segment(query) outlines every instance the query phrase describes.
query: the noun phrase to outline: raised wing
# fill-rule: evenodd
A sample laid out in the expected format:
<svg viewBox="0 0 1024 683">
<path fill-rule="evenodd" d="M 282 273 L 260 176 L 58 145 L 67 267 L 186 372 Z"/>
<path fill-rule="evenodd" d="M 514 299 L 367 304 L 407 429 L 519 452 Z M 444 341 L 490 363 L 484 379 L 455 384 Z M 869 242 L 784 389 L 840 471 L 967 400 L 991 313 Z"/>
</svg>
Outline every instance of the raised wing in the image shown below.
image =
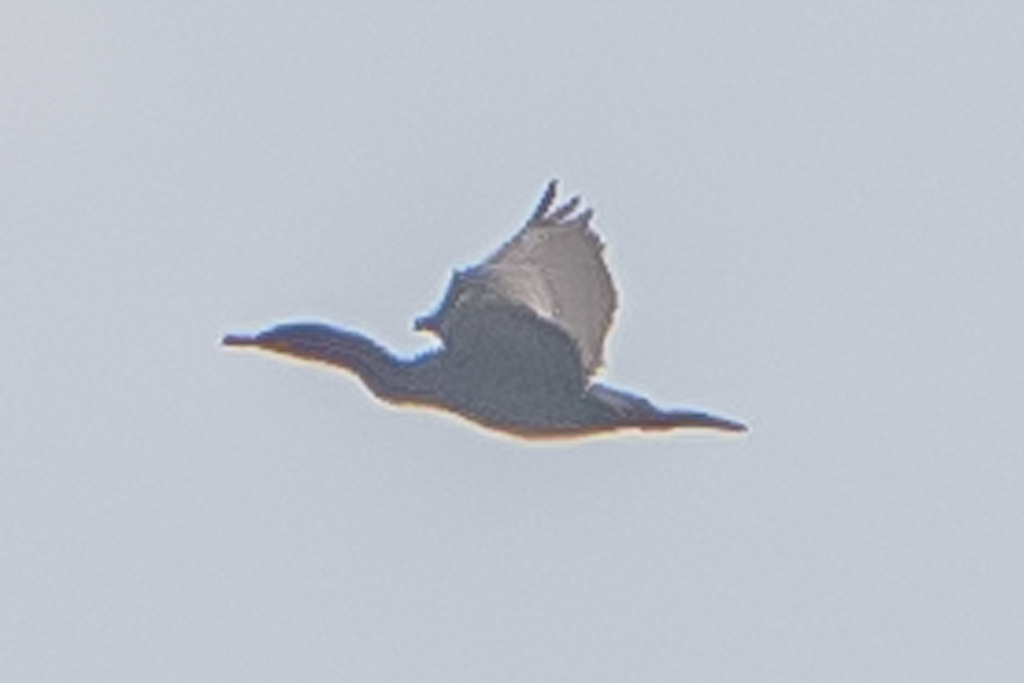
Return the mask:
<svg viewBox="0 0 1024 683">
<path fill-rule="evenodd" d="M 616 306 L 616 293 L 602 254 L 603 246 L 599 238 L 588 226 L 593 214 L 590 209 L 577 213 L 579 198 L 575 197 L 552 211 L 557 183 L 551 180 L 534 212 L 522 230 L 488 259 L 472 270 L 474 275 L 484 281 L 487 290 L 510 302 L 526 306 L 540 317 L 555 324 L 569 334 L 578 346 L 584 371 L 589 377 L 603 362 L 603 346 Z"/>
</svg>

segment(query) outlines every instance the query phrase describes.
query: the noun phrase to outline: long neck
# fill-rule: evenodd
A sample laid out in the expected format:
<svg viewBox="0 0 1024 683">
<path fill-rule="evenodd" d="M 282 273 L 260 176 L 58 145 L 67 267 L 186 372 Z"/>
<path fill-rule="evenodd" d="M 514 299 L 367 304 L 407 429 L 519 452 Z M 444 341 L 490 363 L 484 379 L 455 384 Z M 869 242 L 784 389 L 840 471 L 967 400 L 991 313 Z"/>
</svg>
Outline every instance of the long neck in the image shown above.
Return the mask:
<svg viewBox="0 0 1024 683">
<path fill-rule="evenodd" d="M 276 327 L 252 337 L 229 336 L 224 339 L 225 345 L 240 346 L 253 346 L 281 354 L 340 367 L 356 374 L 375 395 L 384 400 L 397 403 L 423 401 L 430 392 L 424 373 L 424 363 L 417 361 L 402 361 L 370 339 L 360 334 L 319 324 L 290 324 Z"/>
</svg>

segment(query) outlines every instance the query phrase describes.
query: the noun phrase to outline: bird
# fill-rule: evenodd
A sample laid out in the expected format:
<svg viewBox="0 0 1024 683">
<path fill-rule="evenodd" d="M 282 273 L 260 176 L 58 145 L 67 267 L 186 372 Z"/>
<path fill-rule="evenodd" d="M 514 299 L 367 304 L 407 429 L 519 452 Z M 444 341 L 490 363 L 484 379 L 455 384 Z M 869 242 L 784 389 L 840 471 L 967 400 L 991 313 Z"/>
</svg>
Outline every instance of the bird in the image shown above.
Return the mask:
<svg viewBox="0 0 1024 683">
<path fill-rule="evenodd" d="M 556 206 L 557 180 L 551 180 L 524 226 L 504 245 L 478 265 L 453 272 L 445 294 L 434 311 L 415 320 L 414 329 L 435 335 L 441 343 L 411 358 L 400 358 L 364 334 L 318 322 L 282 323 L 253 335 L 228 334 L 221 339 L 226 347 L 255 349 L 329 365 L 354 373 L 377 398 L 392 405 L 430 407 L 456 414 L 490 430 L 528 439 L 556 439 L 588 436 L 624 430 L 664 431 L 679 428 L 702 428 L 727 432 L 746 432 L 745 424 L 694 409 L 660 409 L 643 397 L 592 380 L 602 366 L 604 342 L 617 305 L 617 294 L 603 256 L 604 245 L 591 226 L 593 209 L 581 210 L 578 195 Z"/>
</svg>

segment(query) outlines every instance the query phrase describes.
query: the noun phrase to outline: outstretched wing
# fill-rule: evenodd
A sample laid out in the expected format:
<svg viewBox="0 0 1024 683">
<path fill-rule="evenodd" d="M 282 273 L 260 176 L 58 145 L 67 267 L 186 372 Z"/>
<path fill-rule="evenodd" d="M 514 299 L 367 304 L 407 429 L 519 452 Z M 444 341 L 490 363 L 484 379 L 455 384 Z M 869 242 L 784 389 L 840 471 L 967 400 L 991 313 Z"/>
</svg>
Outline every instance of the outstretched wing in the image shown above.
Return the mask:
<svg viewBox="0 0 1024 683">
<path fill-rule="evenodd" d="M 557 183 L 551 180 L 534 212 L 523 228 L 494 254 L 471 271 L 483 281 L 487 290 L 507 301 L 528 307 L 537 315 L 562 329 L 576 342 L 585 374 L 589 376 L 602 365 L 604 340 L 610 326 L 616 305 L 616 292 L 602 255 L 603 245 L 589 225 L 593 212 L 589 209 L 576 214 L 580 199 L 576 197 L 552 210 Z"/>
</svg>

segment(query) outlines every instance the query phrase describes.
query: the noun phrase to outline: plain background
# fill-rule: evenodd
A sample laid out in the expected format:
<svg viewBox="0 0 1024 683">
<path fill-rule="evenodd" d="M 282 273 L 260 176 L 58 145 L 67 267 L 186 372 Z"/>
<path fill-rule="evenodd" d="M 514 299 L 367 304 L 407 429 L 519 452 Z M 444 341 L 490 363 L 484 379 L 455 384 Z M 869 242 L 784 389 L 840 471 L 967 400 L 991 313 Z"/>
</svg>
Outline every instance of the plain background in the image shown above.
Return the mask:
<svg viewBox="0 0 1024 683">
<path fill-rule="evenodd" d="M 8 0 L 0 5 L 0 670 L 4 681 L 1012 681 L 1024 679 L 1024 434 L 1020 414 L 1024 397 L 1024 10 L 1019 2 L 325 2 L 154 2 Z M 701 407 L 750 422 L 748 437 L 684 434 L 541 445 L 497 437 L 446 415 L 384 408 L 340 373 L 218 347 L 223 332 L 253 332 L 280 320 L 322 319 L 366 331 L 403 354 L 428 346 L 409 326 L 440 299 L 451 268 L 475 263 L 517 230 L 551 177 L 592 206 L 622 298 L 603 379 L 668 405 Z"/>
</svg>

